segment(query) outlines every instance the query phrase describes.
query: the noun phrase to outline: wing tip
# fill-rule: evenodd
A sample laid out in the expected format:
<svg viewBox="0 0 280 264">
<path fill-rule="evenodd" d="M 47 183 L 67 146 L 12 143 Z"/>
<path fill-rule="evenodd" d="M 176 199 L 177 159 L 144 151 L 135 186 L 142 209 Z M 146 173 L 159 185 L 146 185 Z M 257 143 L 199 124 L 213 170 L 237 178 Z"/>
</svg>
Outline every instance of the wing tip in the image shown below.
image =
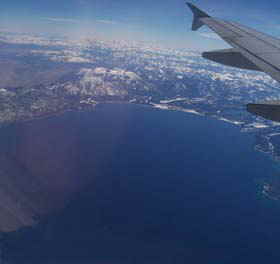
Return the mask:
<svg viewBox="0 0 280 264">
<path fill-rule="evenodd" d="M 191 10 L 196 17 L 201 18 L 206 17 L 210 17 L 207 13 L 203 11 L 196 6 L 190 2 L 186 2 L 186 4 Z"/>
<path fill-rule="evenodd" d="M 204 23 L 199 19 L 203 18 L 210 17 L 208 14 L 198 8 L 190 2 L 186 2 L 186 4 L 191 10 L 194 16 L 192 27 L 192 30 L 195 31 L 199 29 L 200 27 L 204 25 Z"/>
</svg>

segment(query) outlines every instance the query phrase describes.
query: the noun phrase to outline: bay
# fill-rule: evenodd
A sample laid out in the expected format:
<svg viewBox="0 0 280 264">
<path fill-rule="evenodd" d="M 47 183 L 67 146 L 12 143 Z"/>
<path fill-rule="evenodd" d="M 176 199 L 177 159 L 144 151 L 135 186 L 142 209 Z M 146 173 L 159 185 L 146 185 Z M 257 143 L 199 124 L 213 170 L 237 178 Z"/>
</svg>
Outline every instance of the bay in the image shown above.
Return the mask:
<svg viewBox="0 0 280 264">
<path fill-rule="evenodd" d="M 23 228 L 4 235 L 2 252 L 5 259 L 11 263 L 211 263 L 276 263 L 280 256 L 278 246 L 280 239 L 280 207 L 277 201 L 270 201 L 262 195 L 261 181 L 279 173 L 277 163 L 264 154 L 254 150 L 254 137 L 250 134 L 241 133 L 239 128 L 231 124 L 204 117 L 179 112 L 163 111 L 135 105 L 107 104 L 99 106 L 92 112 L 69 112 L 59 116 L 14 125 L 1 129 L 0 134 L 1 151 L 5 157 L 14 157 L 8 162 L 27 171 L 17 183 L 20 176 L 14 177 L 22 197 L 26 197 L 26 208 L 33 208 L 23 214 L 27 218 L 34 212 L 38 214 L 39 224 L 29 228 Z M 32 199 L 38 197 L 41 192 L 43 196 L 40 201 L 34 204 Z M 31 189 L 23 183 L 28 181 L 35 181 Z M 41 220 L 43 214 L 52 215 Z M 31 194 L 33 186 L 38 191 Z M 4 189 L 9 184 L 5 180 Z"/>
</svg>

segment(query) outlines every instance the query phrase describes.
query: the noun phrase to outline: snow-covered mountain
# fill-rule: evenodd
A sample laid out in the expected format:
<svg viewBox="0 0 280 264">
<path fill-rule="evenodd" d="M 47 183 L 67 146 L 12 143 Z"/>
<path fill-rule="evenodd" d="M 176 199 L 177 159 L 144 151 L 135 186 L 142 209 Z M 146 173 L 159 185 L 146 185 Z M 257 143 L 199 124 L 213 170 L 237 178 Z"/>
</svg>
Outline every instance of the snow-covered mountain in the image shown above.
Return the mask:
<svg viewBox="0 0 280 264">
<path fill-rule="evenodd" d="M 200 53 L 192 51 L 168 49 L 140 42 L 129 43 L 124 41 L 107 41 L 95 39 L 71 40 L 64 38 L 36 36 L 3 32 L 0 35 L 0 64 L 1 68 L 0 75 L 1 80 L 0 89 L 0 123 L 5 123 L 28 119 L 74 108 L 83 109 L 94 108 L 99 102 L 116 101 L 144 104 L 162 109 L 183 111 L 210 116 L 240 126 L 242 131 L 249 131 L 257 135 L 256 149 L 268 152 L 276 158 L 280 155 L 280 144 L 276 143 L 280 132 L 278 124 L 256 117 L 246 112 L 245 107 L 247 103 L 269 100 L 278 100 L 280 96 L 280 85 L 264 73 L 242 70 L 219 65 L 201 58 Z"/>
</svg>

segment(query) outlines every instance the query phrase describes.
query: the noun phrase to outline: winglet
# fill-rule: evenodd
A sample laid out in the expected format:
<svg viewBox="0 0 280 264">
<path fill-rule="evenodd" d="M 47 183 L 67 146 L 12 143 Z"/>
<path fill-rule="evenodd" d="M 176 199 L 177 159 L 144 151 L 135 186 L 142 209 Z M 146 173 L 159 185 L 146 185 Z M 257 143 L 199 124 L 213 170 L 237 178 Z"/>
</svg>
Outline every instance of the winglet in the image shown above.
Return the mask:
<svg viewBox="0 0 280 264">
<path fill-rule="evenodd" d="M 193 12 L 194 16 L 192 27 L 192 30 L 195 31 L 199 29 L 200 27 L 204 25 L 204 24 L 201 20 L 201 18 L 210 17 L 209 15 L 198 8 L 191 3 L 187 2 L 186 4 L 188 5 L 192 12 Z"/>
</svg>

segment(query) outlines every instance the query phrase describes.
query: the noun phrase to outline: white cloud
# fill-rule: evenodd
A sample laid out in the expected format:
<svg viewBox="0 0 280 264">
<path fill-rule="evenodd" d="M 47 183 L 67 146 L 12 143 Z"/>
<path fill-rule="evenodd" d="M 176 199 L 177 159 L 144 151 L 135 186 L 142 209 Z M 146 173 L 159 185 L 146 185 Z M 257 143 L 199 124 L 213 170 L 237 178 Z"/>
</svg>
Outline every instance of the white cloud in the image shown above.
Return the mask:
<svg viewBox="0 0 280 264">
<path fill-rule="evenodd" d="M 79 23 L 79 20 L 74 19 L 62 18 L 61 18 L 45 17 L 41 19 L 56 23 Z"/>
<path fill-rule="evenodd" d="M 222 39 L 216 34 L 211 32 L 207 33 L 209 32 L 202 32 L 204 33 L 199 33 L 200 36 L 207 38 L 219 40 Z"/>
<path fill-rule="evenodd" d="M 114 25 L 118 23 L 116 21 L 108 20 L 104 20 L 100 19 L 102 20 L 95 20 L 99 23 L 108 24 Z"/>
</svg>

